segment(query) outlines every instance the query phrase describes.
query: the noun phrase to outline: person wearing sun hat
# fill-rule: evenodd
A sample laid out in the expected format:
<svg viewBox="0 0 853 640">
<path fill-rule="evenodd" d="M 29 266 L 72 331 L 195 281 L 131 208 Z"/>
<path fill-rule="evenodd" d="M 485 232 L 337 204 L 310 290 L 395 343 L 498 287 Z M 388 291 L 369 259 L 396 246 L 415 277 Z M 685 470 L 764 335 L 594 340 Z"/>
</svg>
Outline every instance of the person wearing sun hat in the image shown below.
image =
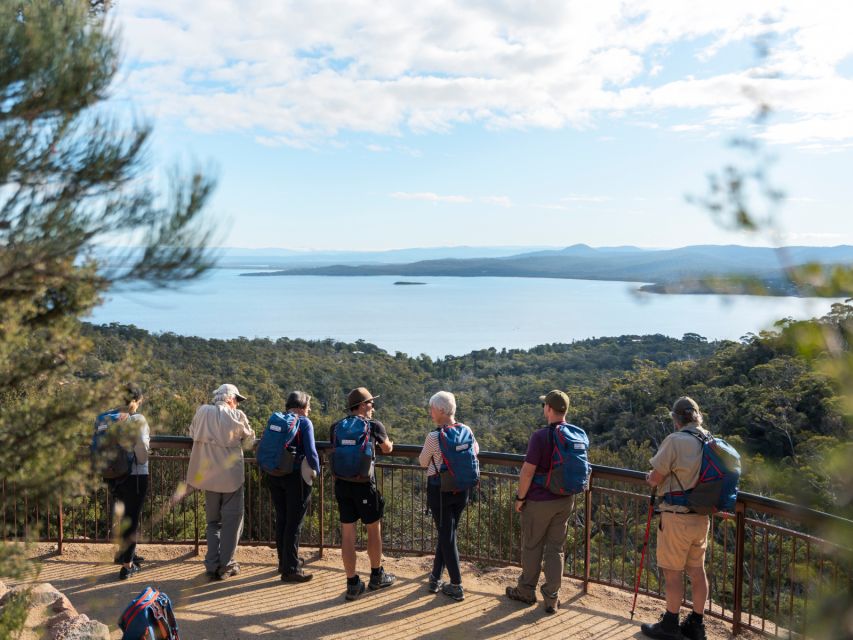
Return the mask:
<svg viewBox="0 0 853 640">
<path fill-rule="evenodd" d="M 244 509 L 244 449 L 250 449 L 254 445 L 255 435 L 244 412 L 237 405 L 246 399 L 233 384 L 223 384 L 213 392 L 213 403 L 200 406 L 196 412 L 189 429 L 193 444 L 188 467 L 187 485 L 205 491 L 205 499 L 207 551 L 204 562 L 208 578 L 223 579 L 239 573 L 239 565 L 233 560 L 242 530 Z"/>
<path fill-rule="evenodd" d="M 367 530 L 367 550 L 371 566 L 371 575 L 367 587 L 373 590 L 389 587 L 397 580 L 394 575 L 385 572 L 382 563 L 381 519 L 383 515 L 385 502 L 376 485 L 372 461 L 366 477 L 350 478 L 339 475 L 334 469 L 334 449 L 333 452 L 333 471 L 335 475 L 335 495 L 339 510 L 342 533 L 342 558 L 347 579 L 346 600 L 355 600 L 367 589 L 356 571 L 356 523 L 361 519 Z M 373 417 L 375 409 L 374 403 L 379 396 L 374 396 L 363 386 L 349 391 L 346 400 L 348 415 L 331 426 L 329 440 L 334 445 L 351 444 L 351 440 L 336 440 L 336 432 L 353 423 L 358 430 L 358 424 L 368 424 L 365 429 L 369 431 L 367 446 L 371 447 L 375 458 L 375 446 L 384 454 L 390 454 L 394 448 L 384 425 Z"/>
</svg>

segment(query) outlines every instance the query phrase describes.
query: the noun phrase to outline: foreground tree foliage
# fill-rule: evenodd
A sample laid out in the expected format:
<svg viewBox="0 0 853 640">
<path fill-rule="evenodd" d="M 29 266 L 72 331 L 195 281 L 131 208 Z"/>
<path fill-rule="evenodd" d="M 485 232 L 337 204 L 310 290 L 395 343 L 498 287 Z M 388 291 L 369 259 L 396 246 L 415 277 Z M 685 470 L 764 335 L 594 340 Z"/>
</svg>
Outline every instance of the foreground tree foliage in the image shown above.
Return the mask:
<svg viewBox="0 0 853 640">
<path fill-rule="evenodd" d="M 144 150 L 151 130 L 145 125 L 127 125 L 107 114 L 103 106 L 119 64 L 118 38 L 109 26 L 102 3 L 79 0 L 1 1 L 0 6 L 0 299 L 0 480 L 35 498 L 77 492 L 86 478 L 79 450 L 89 437 L 92 415 L 116 400 L 115 392 L 130 371 L 123 353 L 95 376 L 81 377 L 79 371 L 93 345 L 81 332 L 81 320 L 112 286 L 171 287 L 200 275 L 211 263 L 205 247 L 209 232 L 198 219 L 213 184 L 201 174 L 175 179 L 170 193 L 162 194 L 148 186 L 152 179 L 146 171 Z M 0 575 L 15 576 L 22 569 L 20 549 L 0 543 Z M 135 249 L 96 253 L 96 246 L 118 241 L 133 242 Z"/>
</svg>

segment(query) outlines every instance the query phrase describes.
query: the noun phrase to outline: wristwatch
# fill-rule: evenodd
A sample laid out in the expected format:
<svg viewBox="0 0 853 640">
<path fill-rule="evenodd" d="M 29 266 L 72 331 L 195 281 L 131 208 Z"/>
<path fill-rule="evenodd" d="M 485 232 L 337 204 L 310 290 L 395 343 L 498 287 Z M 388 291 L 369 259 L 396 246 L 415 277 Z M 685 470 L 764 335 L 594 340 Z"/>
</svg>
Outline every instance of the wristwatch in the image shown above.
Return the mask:
<svg viewBox="0 0 853 640">
<path fill-rule="evenodd" d="M 523 498 L 517 495 L 516 493 L 515 500 L 518 501 L 524 502 L 526 501 L 526 497 Z"/>
</svg>

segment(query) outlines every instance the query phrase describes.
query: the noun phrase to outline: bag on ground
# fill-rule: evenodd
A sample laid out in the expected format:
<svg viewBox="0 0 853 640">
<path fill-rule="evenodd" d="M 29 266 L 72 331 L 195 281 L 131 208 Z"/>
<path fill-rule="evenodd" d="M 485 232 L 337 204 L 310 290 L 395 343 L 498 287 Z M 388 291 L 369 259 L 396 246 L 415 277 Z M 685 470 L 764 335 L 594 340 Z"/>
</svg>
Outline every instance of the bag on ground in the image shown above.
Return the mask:
<svg viewBox="0 0 853 640">
<path fill-rule="evenodd" d="M 272 476 L 284 476 L 292 473 L 297 469 L 296 462 L 296 443 L 299 436 L 299 414 L 275 412 L 270 416 L 258 446 L 256 454 L 258 464 L 262 471 Z"/>
<path fill-rule="evenodd" d="M 120 617 L 118 624 L 123 633 L 122 640 L 180 640 L 178 625 L 174 615 L 171 601 L 168 595 L 148 585 L 137 597 L 132 600 Z"/>
<path fill-rule="evenodd" d="M 553 428 L 550 433 L 552 448 L 551 463 L 547 474 L 537 474 L 534 478 L 535 483 L 548 489 L 551 493 L 563 496 L 576 494 L 585 491 L 588 487 L 591 468 L 588 459 L 589 440 L 587 434 L 580 427 L 567 423 L 561 423 Z"/>
<path fill-rule="evenodd" d="M 101 475 L 104 480 L 114 482 L 125 478 L 131 473 L 134 457 L 132 446 L 125 442 L 120 427 L 122 412 L 116 409 L 99 414 L 96 418 L 94 425 L 94 434 L 89 448 L 94 470 Z"/>
<path fill-rule="evenodd" d="M 731 511 L 735 507 L 741 470 L 740 454 L 722 438 L 710 435 L 706 437 L 691 431 L 683 432 L 695 437 L 702 445 L 702 456 L 699 477 L 696 485 L 690 489 L 668 493 L 663 498 L 669 504 L 689 507 L 695 513 L 709 515 L 719 511 Z"/>
<path fill-rule="evenodd" d="M 442 464 L 439 470 L 439 474 L 442 492 L 457 492 L 469 489 L 478 484 L 480 475 L 479 462 L 473 448 L 474 437 L 470 428 L 463 424 L 459 423 L 452 425 L 446 426 L 439 430 L 438 440 L 442 458 Z"/>
<path fill-rule="evenodd" d="M 354 482 L 369 482 L 373 475 L 373 444 L 370 423 L 365 419 L 359 416 L 351 415 L 341 421 L 335 426 L 333 448 L 331 459 L 331 467 L 333 475 L 338 478 Z"/>
</svg>

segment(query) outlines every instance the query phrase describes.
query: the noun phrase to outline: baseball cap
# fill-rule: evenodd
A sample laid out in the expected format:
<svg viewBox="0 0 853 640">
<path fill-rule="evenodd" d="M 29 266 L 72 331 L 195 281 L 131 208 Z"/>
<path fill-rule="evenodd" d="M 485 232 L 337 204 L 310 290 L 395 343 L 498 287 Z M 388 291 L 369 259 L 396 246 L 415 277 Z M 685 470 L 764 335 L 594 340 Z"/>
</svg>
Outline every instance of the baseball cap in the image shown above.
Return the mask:
<svg viewBox="0 0 853 640">
<path fill-rule="evenodd" d="M 692 412 L 701 413 L 698 405 L 691 397 L 683 396 L 676 400 L 672 407 L 671 413 L 674 415 L 689 417 Z"/>
<path fill-rule="evenodd" d="M 241 402 L 247 399 L 246 397 L 240 394 L 238 389 L 235 385 L 231 384 L 222 384 L 214 393 L 214 395 L 233 395 L 237 401 Z"/>
<path fill-rule="evenodd" d="M 547 394 L 539 397 L 540 401 L 546 404 L 558 413 L 565 413 L 568 409 L 570 402 L 568 395 L 562 391 L 558 390 L 552 390 Z"/>
</svg>

